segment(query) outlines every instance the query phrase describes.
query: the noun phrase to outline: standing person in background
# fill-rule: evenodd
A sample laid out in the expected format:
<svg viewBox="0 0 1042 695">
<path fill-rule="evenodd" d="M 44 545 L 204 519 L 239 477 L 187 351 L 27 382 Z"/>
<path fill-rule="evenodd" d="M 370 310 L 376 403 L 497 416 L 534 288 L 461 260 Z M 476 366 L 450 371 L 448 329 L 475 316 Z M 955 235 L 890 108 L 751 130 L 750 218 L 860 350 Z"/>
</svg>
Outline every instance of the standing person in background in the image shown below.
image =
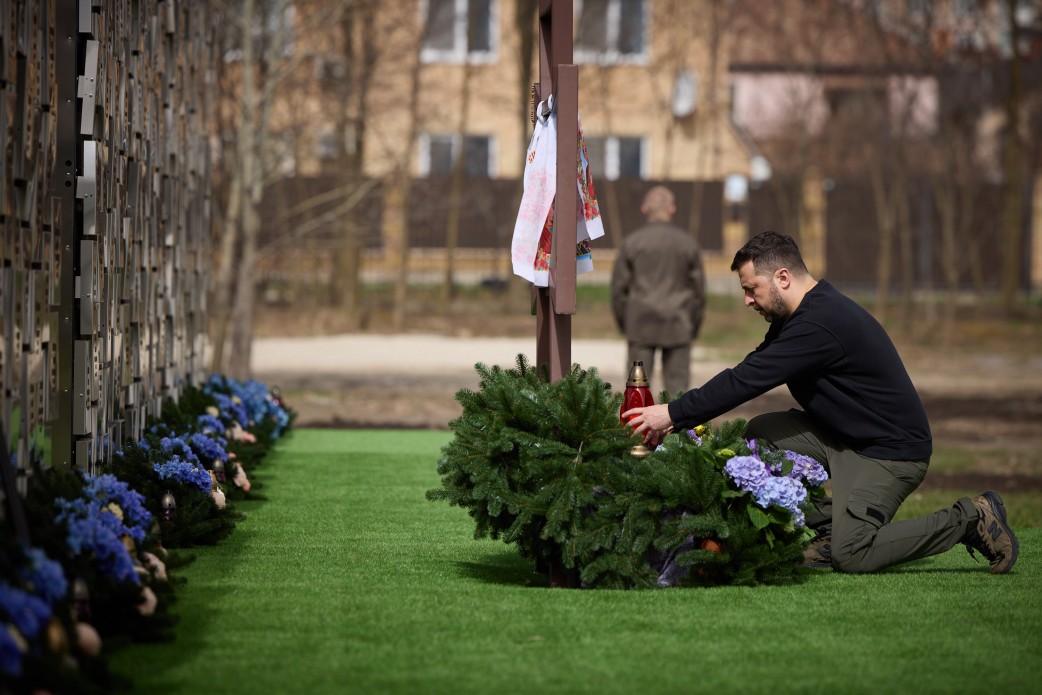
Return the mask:
<svg viewBox="0 0 1042 695">
<path fill-rule="evenodd" d="M 690 358 L 692 343 L 697 338 L 703 319 L 705 303 L 705 283 L 699 246 L 694 236 L 671 223 L 676 210 L 674 195 L 667 187 L 656 185 L 647 191 L 641 209 L 648 223 L 626 237 L 619 251 L 612 275 L 612 304 L 615 321 L 629 342 L 625 374 L 634 361 L 642 361 L 649 379 L 653 371 L 656 350 L 660 350 L 666 392 L 674 394 L 688 390 L 690 380 Z"/>
</svg>

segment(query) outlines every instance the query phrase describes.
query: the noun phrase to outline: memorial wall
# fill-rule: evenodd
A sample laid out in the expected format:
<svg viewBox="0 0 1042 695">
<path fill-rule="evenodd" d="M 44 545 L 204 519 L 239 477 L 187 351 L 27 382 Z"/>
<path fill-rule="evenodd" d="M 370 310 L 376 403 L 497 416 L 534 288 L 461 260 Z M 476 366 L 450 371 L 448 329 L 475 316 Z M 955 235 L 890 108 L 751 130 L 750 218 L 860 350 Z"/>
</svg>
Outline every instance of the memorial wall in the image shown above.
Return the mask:
<svg viewBox="0 0 1042 695">
<path fill-rule="evenodd" d="M 150 416 L 159 415 L 163 401 L 204 378 L 206 298 L 210 273 L 211 206 L 209 132 L 212 121 L 212 80 L 215 52 L 208 3 L 185 0 L 7 0 L 0 11 L 0 185 L 0 424 L 6 454 L 14 460 L 21 490 L 32 465 L 93 468 L 131 438 L 139 438 Z"/>
</svg>

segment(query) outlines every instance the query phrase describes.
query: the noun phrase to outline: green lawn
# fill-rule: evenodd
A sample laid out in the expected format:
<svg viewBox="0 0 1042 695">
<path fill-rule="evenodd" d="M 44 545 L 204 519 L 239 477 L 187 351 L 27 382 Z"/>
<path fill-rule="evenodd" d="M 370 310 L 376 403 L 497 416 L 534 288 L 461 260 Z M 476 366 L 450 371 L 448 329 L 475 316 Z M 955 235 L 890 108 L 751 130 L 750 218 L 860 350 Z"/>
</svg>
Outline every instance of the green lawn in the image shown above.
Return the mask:
<svg viewBox="0 0 1042 695">
<path fill-rule="evenodd" d="M 437 485 L 436 459 L 450 432 L 297 430 L 289 435 L 254 474 L 268 500 L 239 504 L 248 518 L 219 546 L 194 549 L 197 559 L 178 573 L 187 580 L 171 610 L 180 620 L 174 642 L 131 646 L 111 654 L 111 670 L 132 679 L 140 693 L 514 693 L 1042 693 L 1042 594 L 1040 584 L 1042 529 L 1021 528 L 1021 559 L 1011 575 L 992 576 L 959 546 L 946 554 L 876 575 L 841 575 L 828 570 L 807 570 L 805 581 L 792 586 L 644 591 L 551 590 L 512 549 L 498 542 L 472 540 L 473 523 L 463 510 L 426 501 L 424 491 Z"/>
</svg>

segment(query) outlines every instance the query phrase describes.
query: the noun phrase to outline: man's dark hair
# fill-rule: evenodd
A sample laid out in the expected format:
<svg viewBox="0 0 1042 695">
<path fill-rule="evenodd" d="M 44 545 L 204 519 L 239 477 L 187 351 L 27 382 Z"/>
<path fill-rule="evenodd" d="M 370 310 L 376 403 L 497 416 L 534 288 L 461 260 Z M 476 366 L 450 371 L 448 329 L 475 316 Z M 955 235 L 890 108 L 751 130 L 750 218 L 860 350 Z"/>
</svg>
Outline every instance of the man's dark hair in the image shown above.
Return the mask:
<svg viewBox="0 0 1042 695">
<path fill-rule="evenodd" d="M 792 237 L 771 231 L 764 231 L 751 238 L 735 255 L 729 270 L 736 271 L 748 261 L 752 261 L 755 273 L 759 275 L 770 275 L 779 268 L 787 268 L 795 274 L 804 274 L 808 272 L 797 245 Z"/>
</svg>

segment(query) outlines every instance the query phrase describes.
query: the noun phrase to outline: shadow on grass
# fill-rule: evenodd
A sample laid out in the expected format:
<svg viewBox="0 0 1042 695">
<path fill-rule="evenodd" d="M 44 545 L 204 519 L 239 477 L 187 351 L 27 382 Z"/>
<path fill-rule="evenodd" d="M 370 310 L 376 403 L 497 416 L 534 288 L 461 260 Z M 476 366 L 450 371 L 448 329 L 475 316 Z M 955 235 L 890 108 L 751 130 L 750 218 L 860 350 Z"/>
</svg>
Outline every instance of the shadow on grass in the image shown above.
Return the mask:
<svg viewBox="0 0 1042 695">
<path fill-rule="evenodd" d="M 105 648 L 110 655 L 109 670 L 113 677 L 112 692 L 122 693 L 139 692 L 174 692 L 190 683 L 189 675 L 171 668 L 171 664 L 197 661 L 208 647 L 207 640 L 211 624 L 217 615 L 212 609 L 213 593 L 197 587 L 208 580 L 202 579 L 193 587 L 193 579 L 199 576 L 202 564 L 210 566 L 204 572 L 210 576 L 219 576 L 238 564 L 243 550 L 252 538 L 257 537 L 257 531 L 239 523 L 231 534 L 216 545 L 202 545 L 176 550 L 177 555 L 188 560 L 176 568 L 171 568 L 171 581 L 178 585 L 169 608 L 171 616 L 177 624 L 175 638 L 157 642 L 124 642 L 106 643 Z M 256 505 L 239 503 L 239 511 Z"/>
<path fill-rule="evenodd" d="M 534 561 L 521 557 L 513 550 L 502 550 L 487 554 L 481 562 L 458 561 L 454 563 L 461 576 L 489 584 L 528 587 L 549 587 L 549 581 L 547 576 L 535 570 Z"/>
</svg>

